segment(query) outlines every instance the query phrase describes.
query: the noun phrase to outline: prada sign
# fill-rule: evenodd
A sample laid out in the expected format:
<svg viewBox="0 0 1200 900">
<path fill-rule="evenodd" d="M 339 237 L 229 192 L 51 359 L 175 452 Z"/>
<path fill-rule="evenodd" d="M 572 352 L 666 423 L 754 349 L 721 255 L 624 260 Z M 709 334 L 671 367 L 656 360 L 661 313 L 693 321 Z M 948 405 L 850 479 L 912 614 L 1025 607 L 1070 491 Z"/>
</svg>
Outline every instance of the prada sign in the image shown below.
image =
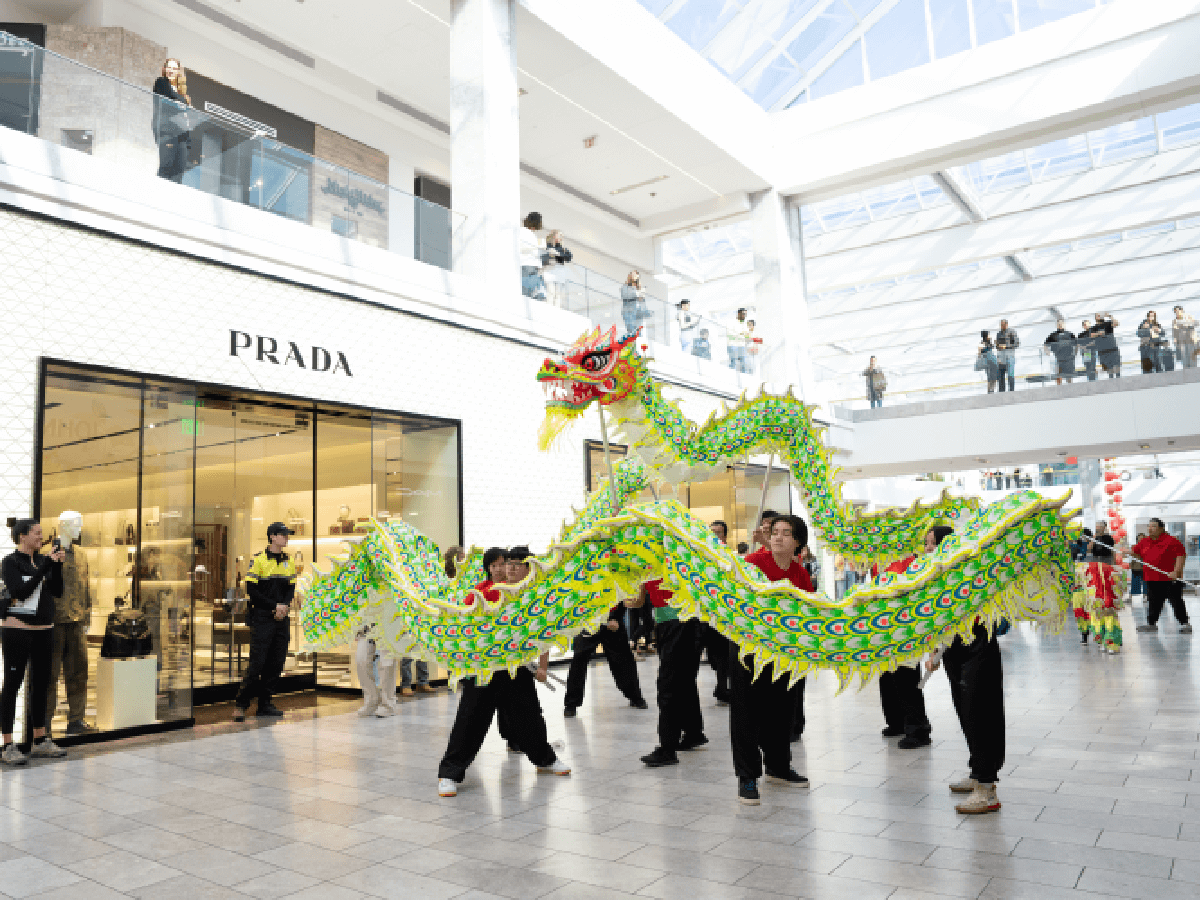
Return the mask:
<svg viewBox="0 0 1200 900">
<path fill-rule="evenodd" d="M 244 351 L 247 359 L 252 356 L 256 361 L 279 365 L 293 364 L 303 369 L 336 374 L 341 370 L 348 377 L 354 377 L 344 354 L 339 351 L 331 352 L 321 347 L 311 346 L 309 354 L 305 355 L 294 341 L 281 342 L 270 336 L 254 335 L 230 329 L 230 355 L 237 358 Z"/>
</svg>

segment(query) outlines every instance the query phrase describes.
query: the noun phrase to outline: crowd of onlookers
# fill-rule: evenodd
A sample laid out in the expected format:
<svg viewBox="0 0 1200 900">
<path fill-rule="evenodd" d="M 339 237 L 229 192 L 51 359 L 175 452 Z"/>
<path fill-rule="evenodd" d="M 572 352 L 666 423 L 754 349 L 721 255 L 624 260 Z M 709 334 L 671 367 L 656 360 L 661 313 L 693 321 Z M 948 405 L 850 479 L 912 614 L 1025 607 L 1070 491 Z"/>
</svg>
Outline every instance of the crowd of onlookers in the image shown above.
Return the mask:
<svg viewBox="0 0 1200 900">
<path fill-rule="evenodd" d="M 734 322 L 725 325 L 728 366 L 735 371 L 751 374 L 756 370 L 755 364 L 763 345 L 762 338 L 755 333 L 756 322 L 748 317 L 748 309 L 738 308 Z M 676 320 L 679 330 L 681 350 L 702 359 L 712 359 L 712 346 L 709 328 L 703 325 L 705 318 L 692 312 L 690 301 L 685 299 L 677 304 Z"/>
<path fill-rule="evenodd" d="M 556 306 L 562 306 L 567 297 L 567 286 L 568 279 L 566 267 L 573 259 L 573 253 L 563 245 L 561 231 L 551 230 L 544 239 L 540 233 L 544 227 L 541 213 L 531 212 L 525 217 L 519 237 L 519 248 L 523 294 L 530 298 L 550 302 Z"/>
</svg>

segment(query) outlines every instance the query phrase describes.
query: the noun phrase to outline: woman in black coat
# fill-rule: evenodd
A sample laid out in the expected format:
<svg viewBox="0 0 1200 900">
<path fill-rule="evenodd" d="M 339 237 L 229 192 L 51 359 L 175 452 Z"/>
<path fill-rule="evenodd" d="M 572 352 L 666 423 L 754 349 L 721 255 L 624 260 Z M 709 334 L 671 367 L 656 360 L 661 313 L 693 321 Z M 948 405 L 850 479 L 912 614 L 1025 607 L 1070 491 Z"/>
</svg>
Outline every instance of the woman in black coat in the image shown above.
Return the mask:
<svg viewBox="0 0 1200 900">
<path fill-rule="evenodd" d="M 160 77 L 156 79 L 153 89 L 155 95 L 152 127 L 159 150 L 160 164 L 157 175 L 180 184 L 186 167 L 190 142 L 187 108 L 191 106 L 186 87 L 186 76 L 178 59 L 170 58 L 164 62 Z"/>
</svg>

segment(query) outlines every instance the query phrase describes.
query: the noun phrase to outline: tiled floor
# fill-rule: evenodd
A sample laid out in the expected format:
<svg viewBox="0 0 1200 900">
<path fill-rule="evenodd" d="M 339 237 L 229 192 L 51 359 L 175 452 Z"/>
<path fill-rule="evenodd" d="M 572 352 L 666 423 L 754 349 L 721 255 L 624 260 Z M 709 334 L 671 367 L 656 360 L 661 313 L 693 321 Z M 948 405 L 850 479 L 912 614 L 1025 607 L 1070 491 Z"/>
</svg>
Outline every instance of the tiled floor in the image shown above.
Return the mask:
<svg viewBox="0 0 1200 900">
<path fill-rule="evenodd" d="M 655 712 L 628 709 L 602 666 L 592 668 L 587 701 L 574 721 L 561 717 L 561 693 L 541 693 L 552 737 L 576 771 L 569 779 L 537 775 L 527 762 L 506 753 L 494 731 L 455 800 L 435 796 L 436 766 L 452 721 L 455 697 L 446 694 L 407 701 L 396 719 L 326 716 L 0 772 L 0 894 L 13 897 L 82 898 L 355 898 L 616 900 L 633 896 L 671 900 L 773 900 L 788 897 L 912 900 L 931 897 L 1036 898 L 1143 897 L 1164 900 L 1200 897 L 1200 646 L 1168 620 L 1158 636 L 1135 636 L 1127 613 L 1129 644 L 1123 656 L 1107 657 L 1071 636 L 1042 640 L 1021 628 L 1004 638 L 1009 752 L 998 815 L 969 819 L 956 815 L 945 783 L 964 772 L 966 752 L 941 674 L 927 692 L 935 739 L 932 749 L 905 753 L 882 737 L 876 688 L 836 696 L 832 679 L 824 676 L 808 686 L 808 729 L 796 763 L 814 782 L 808 792 L 765 785 L 761 808 L 737 805 L 727 737 L 727 712 L 713 705 L 711 671 L 701 670 L 709 746 L 673 769 L 645 770 L 636 758 L 654 745 Z M 656 660 L 640 663 L 643 686 L 651 700 Z"/>
</svg>

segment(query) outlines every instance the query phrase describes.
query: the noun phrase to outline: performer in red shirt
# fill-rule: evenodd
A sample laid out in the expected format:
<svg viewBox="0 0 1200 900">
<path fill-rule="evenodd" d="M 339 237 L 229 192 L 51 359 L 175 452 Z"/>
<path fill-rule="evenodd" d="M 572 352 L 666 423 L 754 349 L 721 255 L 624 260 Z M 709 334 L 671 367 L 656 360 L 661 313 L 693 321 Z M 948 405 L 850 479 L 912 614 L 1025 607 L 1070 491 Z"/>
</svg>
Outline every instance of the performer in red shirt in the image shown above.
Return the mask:
<svg viewBox="0 0 1200 900">
<path fill-rule="evenodd" d="M 773 681 L 773 665 L 767 665 L 756 680 L 753 676 L 753 661 L 747 666 L 740 657 L 740 648 L 734 644 L 730 664 L 731 695 L 730 730 L 734 767 L 738 780 L 738 801 L 748 805 L 758 805 L 760 801 L 757 780 L 765 773 L 769 780 L 799 787 L 808 787 L 808 779 L 793 770 L 790 740 L 795 704 L 787 676 Z M 811 580 L 799 560 L 798 553 L 807 544 L 808 528 L 798 516 L 775 516 L 770 528 L 770 557 L 756 559 L 756 565 L 772 581 L 788 580 L 803 591 L 813 591 Z"/>
<path fill-rule="evenodd" d="M 914 666 L 899 666 L 892 672 L 883 673 L 879 680 L 880 699 L 886 725 L 882 732 L 884 737 L 903 736 L 896 746 L 901 749 L 917 749 L 931 744 L 931 725 L 927 716 L 923 693 L 920 684 L 920 662 Z M 912 555 L 887 566 L 886 572 L 903 573 L 917 557 Z M 926 534 L 926 554 L 936 549 L 932 530 Z"/>
<path fill-rule="evenodd" d="M 542 654 L 536 675 L 522 665 L 514 678 L 507 672 L 494 672 L 488 684 L 481 687 L 474 678 L 464 679 L 456 717 L 438 773 L 439 796 L 453 797 L 482 745 L 495 715 L 500 717 L 500 730 L 510 749 L 520 749 L 537 768 L 537 772 L 565 776 L 571 773 L 570 767 L 559 758 L 548 742 L 546 726 L 533 680 L 546 681 L 549 654 Z M 493 587 L 494 582 L 502 579 L 510 584 L 522 582 L 529 572 L 528 558 L 532 555 L 527 547 L 515 547 L 508 551 L 494 547 L 485 554 L 485 569 L 491 577 L 477 587 L 490 600 L 501 596 Z"/>
<path fill-rule="evenodd" d="M 1132 549 L 1132 554 L 1143 562 L 1143 576 L 1148 602 L 1147 623 L 1136 627 L 1138 632 L 1157 632 L 1157 624 L 1165 602 L 1169 600 L 1175 616 L 1180 625 L 1180 632 L 1190 634 L 1192 630 L 1182 595 L 1182 575 L 1187 552 L 1181 542 L 1167 532 L 1161 518 L 1151 518 L 1146 537 L 1137 542 Z"/>
</svg>

